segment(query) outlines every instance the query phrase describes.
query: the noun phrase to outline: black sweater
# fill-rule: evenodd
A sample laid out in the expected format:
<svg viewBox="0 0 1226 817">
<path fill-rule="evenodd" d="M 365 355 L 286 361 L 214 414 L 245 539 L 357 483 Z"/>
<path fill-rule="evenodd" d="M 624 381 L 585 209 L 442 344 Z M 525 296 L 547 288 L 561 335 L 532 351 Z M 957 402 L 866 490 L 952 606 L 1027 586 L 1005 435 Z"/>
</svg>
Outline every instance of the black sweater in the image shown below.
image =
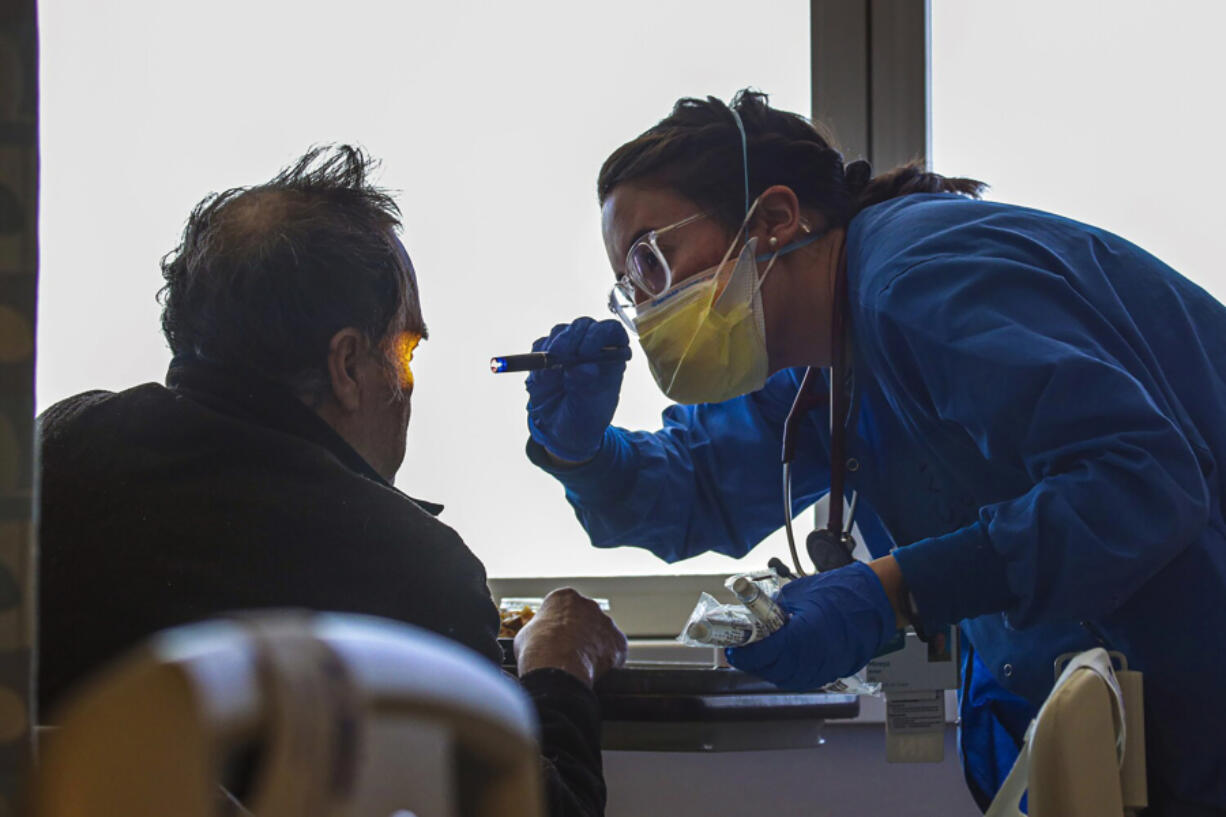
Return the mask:
<svg viewBox="0 0 1226 817">
<path fill-rule="evenodd" d="M 286 390 L 196 362 L 175 361 L 164 386 L 148 384 L 118 393 L 91 391 L 54 404 L 39 419 L 42 468 L 40 548 L 40 704 L 45 711 L 75 681 L 156 631 L 234 610 L 275 607 L 365 613 L 403 621 L 441 633 L 498 662 L 498 617 L 487 587 L 484 567 L 454 531 L 434 517 L 442 508 L 407 497 L 383 480 L 331 427 Z M 560 670 L 539 670 L 520 679 L 540 715 L 548 802 L 551 815 L 602 815 L 605 799 L 599 744 L 599 707 L 591 690 Z"/>
</svg>

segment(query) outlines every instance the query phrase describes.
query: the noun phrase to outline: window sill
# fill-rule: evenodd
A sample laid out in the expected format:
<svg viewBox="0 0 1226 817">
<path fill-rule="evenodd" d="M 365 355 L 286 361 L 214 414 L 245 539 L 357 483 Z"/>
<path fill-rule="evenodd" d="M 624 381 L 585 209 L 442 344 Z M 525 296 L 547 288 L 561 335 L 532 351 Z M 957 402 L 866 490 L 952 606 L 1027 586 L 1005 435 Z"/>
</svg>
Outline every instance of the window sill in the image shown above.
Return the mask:
<svg viewBox="0 0 1226 817">
<path fill-rule="evenodd" d="M 609 614 L 627 636 L 634 639 L 673 639 L 682 630 L 702 592 L 706 592 L 723 602 L 731 603 L 736 600 L 724 586 L 725 574 L 707 575 L 514 578 L 490 579 L 488 583 L 495 602 L 508 597 L 542 597 L 555 588 L 570 587 L 588 597 L 606 599 L 610 602 Z"/>
</svg>

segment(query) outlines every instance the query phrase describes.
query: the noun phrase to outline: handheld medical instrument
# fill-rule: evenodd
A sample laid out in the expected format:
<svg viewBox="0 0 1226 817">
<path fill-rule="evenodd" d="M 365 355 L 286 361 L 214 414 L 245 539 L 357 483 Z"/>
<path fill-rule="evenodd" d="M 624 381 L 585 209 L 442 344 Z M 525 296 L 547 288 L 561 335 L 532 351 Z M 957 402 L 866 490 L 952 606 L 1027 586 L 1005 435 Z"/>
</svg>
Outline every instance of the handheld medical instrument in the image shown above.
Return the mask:
<svg viewBox="0 0 1226 817">
<path fill-rule="evenodd" d="M 737 598 L 758 620 L 763 626 L 768 634 L 772 634 L 782 628 L 787 619 L 787 614 L 777 603 L 766 594 L 758 583 L 745 576 L 739 576 L 731 581 L 731 588 Z"/>
<path fill-rule="evenodd" d="M 627 346 L 602 346 L 599 356 L 576 358 L 561 358 L 546 351 L 533 352 L 521 354 L 491 357 L 490 366 L 492 373 L 507 373 L 529 371 L 592 363 L 600 363 L 630 360 L 631 351 Z"/>
</svg>

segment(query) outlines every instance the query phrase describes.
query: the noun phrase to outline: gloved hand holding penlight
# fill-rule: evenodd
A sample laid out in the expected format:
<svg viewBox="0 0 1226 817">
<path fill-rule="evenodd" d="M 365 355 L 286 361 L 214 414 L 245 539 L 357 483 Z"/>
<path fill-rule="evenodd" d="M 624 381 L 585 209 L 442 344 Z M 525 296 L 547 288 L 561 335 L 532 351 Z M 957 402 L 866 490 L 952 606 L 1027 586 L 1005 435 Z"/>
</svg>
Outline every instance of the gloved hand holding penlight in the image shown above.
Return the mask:
<svg viewBox="0 0 1226 817">
<path fill-rule="evenodd" d="M 492 373 L 507 373 L 559 368 L 574 365 L 628 361 L 632 355 L 628 346 L 605 346 L 600 349 L 600 354 L 593 356 L 569 358 L 546 351 L 537 351 L 521 354 L 501 356 L 491 358 L 490 365 Z"/>
<path fill-rule="evenodd" d="M 533 441 L 541 446 L 555 459 L 572 464 L 586 462 L 600 450 L 616 408 L 626 362 L 630 357 L 629 338 L 624 327 L 616 320 L 596 321 L 589 317 L 580 317 L 570 324 L 556 325 L 547 336 L 539 338 L 531 345 L 535 362 L 546 366 L 529 372 L 525 382 L 528 393 L 528 427 Z M 561 362 L 561 366 L 548 367 L 554 362 Z"/>
</svg>

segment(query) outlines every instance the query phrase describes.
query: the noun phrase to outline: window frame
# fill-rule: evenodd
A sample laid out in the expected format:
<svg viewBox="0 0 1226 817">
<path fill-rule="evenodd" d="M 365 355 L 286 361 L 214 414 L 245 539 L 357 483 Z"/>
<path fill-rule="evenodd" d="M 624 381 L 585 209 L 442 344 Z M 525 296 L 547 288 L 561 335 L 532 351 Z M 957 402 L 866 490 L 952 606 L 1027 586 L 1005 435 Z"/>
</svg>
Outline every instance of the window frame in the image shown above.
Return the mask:
<svg viewBox="0 0 1226 817">
<path fill-rule="evenodd" d="M 931 67 L 930 0 L 810 0 L 810 62 L 813 117 L 832 131 L 847 161 L 863 157 L 882 170 L 918 159 L 929 163 L 931 151 Z M 680 631 L 702 591 L 728 603 L 735 600 L 723 585 L 725 574 L 679 574 L 489 578 L 489 587 L 496 602 L 505 597 L 542 597 L 556 587 L 571 587 L 588 596 L 609 600 L 612 617 L 630 638 L 672 638 Z"/>
</svg>

